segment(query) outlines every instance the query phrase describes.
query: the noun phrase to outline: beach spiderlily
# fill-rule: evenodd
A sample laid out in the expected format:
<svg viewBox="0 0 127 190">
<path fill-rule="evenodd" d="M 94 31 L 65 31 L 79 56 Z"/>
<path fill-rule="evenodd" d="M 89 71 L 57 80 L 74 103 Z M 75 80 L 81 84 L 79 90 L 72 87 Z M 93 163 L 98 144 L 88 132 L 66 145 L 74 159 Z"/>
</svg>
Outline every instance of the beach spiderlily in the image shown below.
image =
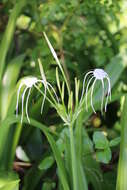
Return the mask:
<svg viewBox="0 0 127 190">
<path fill-rule="evenodd" d="M 84 90 L 85 92 L 85 96 L 86 108 L 87 112 L 88 110 L 87 98 L 88 90 L 89 86 L 93 79 L 94 79 L 91 89 L 91 106 L 95 114 L 96 112 L 93 105 L 93 93 L 96 81 L 99 80 L 101 81 L 102 87 L 102 93 L 101 108 L 101 112 L 103 112 L 103 105 L 105 93 L 104 79 L 107 79 L 108 83 L 108 89 L 106 93 L 107 93 L 107 95 L 105 103 L 105 112 L 106 112 L 108 100 L 109 96 L 111 101 L 111 88 L 110 79 L 107 73 L 102 69 L 98 69 L 100 68 L 96 69 L 92 71 L 87 72 L 84 78 L 83 83 L 82 95 L 81 96 L 80 102 L 82 101 L 84 93 Z M 86 80 L 88 76 L 90 76 L 90 80 L 89 78 L 86 88 L 86 92 L 85 89 L 85 86 Z"/>
<path fill-rule="evenodd" d="M 46 92 L 49 86 L 53 92 L 55 97 L 56 97 L 58 103 L 59 101 L 58 97 L 54 89 L 51 84 L 46 81 L 47 80 L 42 80 L 32 76 L 29 77 L 27 77 L 23 79 L 22 80 L 20 84 L 17 92 L 17 96 L 16 111 L 16 116 L 18 116 L 18 108 L 19 100 L 20 92 L 22 87 L 25 86 L 24 90 L 22 94 L 22 109 L 21 122 L 22 124 L 23 118 L 24 102 L 25 95 L 28 89 L 29 89 L 26 100 L 26 114 L 28 122 L 30 123 L 30 121 L 28 113 L 28 103 L 31 91 L 31 90 L 33 86 L 37 88 L 36 84 L 38 83 L 42 83 L 44 87 L 43 99 L 41 107 L 41 113 L 42 113 L 44 105 L 44 104 L 46 97 Z"/>
</svg>

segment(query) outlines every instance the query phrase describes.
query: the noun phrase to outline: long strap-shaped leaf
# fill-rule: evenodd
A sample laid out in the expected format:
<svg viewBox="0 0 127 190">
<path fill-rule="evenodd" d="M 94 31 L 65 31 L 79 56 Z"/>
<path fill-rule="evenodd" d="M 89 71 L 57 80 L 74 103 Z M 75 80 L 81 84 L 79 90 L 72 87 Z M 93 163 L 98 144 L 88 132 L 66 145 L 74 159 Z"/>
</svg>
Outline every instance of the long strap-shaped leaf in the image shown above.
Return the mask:
<svg viewBox="0 0 127 190">
<path fill-rule="evenodd" d="M 126 94 L 125 98 L 123 110 L 122 114 L 121 123 L 121 139 L 120 150 L 120 154 L 118 168 L 117 183 L 116 190 L 127 190 L 127 96 Z"/>
<path fill-rule="evenodd" d="M 6 56 L 11 42 L 14 32 L 16 24 L 16 21 L 18 16 L 22 9 L 25 5 L 27 1 L 28 0 L 20 0 L 22 1 L 17 1 L 17 2 L 14 7 L 9 18 L 8 24 L 7 25 L 6 30 L 3 37 L 2 41 L 0 45 L 0 83 L 1 83 L 3 71 L 5 63 Z"/>
<path fill-rule="evenodd" d="M 42 124 L 33 119 L 29 120 L 31 121 L 31 125 L 40 129 L 41 129 L 47 138 L 50 145 L 54 154 L 55 159 L 58 167 L 60 179 L 63 187 L 63 190 L 70 190 L 67 180 L 66 173 L 62 158 L 61 157 L 60 153 L 53 138 L 50 133 L 48 128 Z M 3 131 L 8 125 L 8 127 L 15 123 L 20 122 L 20 116 L 16 118 L 16 116 L 14 115 L 12 116 L 11 116 L 4 120 L 1 127 L 3 127 Z M 24 118 L 23 122 L 27 124 L 29 124 L 26 118 Z M 2 142 L 2 138 L 1 137 L 0 139 Z M 2 135 L 0 136 L 2 137 Z"/>
</svg>

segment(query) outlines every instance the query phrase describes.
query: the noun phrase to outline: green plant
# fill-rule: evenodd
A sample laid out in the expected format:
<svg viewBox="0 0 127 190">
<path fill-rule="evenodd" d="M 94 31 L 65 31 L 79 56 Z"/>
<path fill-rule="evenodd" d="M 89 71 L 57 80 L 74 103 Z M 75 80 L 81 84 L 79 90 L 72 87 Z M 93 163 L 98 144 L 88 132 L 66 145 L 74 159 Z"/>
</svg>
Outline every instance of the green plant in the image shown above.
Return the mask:
<svg viewBox="0 0 127 190">
<path fill-rule="evenodd" d="M 95 148 L 97 149 L 96 156 L 98 161 L 105 163 L 109 163 L 109 162 L 111 159 L 111 151 L 110 147 L 117 146 L 120 142 L 120 137 L 117 137 L 112 140 L 109 142 L 106 137 L 102 132 L 94 132 L 93 137 L 93 141 L 95 144 Z"/>
<path fill-rule="evenodd" d="M 75 98 L 76 102 L 74 108 L 73 93 L 69 88 L 69 86 L 65 75 L 62 67 L 54 50 L 48 38 L 44 32 L 44 34 L 47 42 L 53 56 L 56 61 L 57 64 L 63 75 L 63 77 L 67 86 L 68 94 L 68 107 L 65 107 L 64 87 L 65 86 L 61 87 L 59 77 L 58 71 L 56 68 L 56 75 L 57 83 L 61 99 L 61 104 L 57 101 L 55 100 L 51 90 L 46 86 L 46 88 L 48 89 L 51 99 L 48 98 L 46 94 L 42 92 L 37 85 L 33 84 L 42 95 L 45 100 L 45 94 L 46 96 L 47 101 L 49 101 L 56 110 L 59 116 L 60 116 L 64 123 L 69 129 L 69 142 L 70 146 L 68 146 L 69 150 L 66 151 L 70 152 L 70 166 L 67 167 L 71 168 L 71 171 L 72 175 L 70 180 L 72 181 L 72 187 L 69 187 L 69 183 L 67 179 L 67 175 L 68 175 L 64 169 L 64 164 L 60 157 L 60 154 L 58 154 L 59 151 L 52 141 L 49 137 L 50 136 L 46 133 L 47 139 L 48 137 L 49 142 L 52 142 L 51 146 L 55 156 L 59 171 L 59 175 L 60 179 L 63 189 L 69 189 L 71 188 L 75 190 L 80 186 L 80 189 L 84 188 L 88 190 L 88 186 L 86 181 L 85 172 L 81 169 L 78 173 L 79 168 L 82 168 L 82 157 L 76 155 L 76 143 L 75 132 L 76 128 L 75 126 L 75 122 L 78 118 L 80 114 L 80 111 L 82 114 L 83 105 L 85 98 L 85 97 L 80 100 L 82 101 L 79 101 L 79 82 L 76 78 L 75 83 Z M 103 152 L 98 152 L 97 154 L 97 158 L 105 163 L 107 163 L 111 158 L 110 143 L 108 146 L 108 142 L 104 136 L 102 138 L 100 132 L 99 134 L 99 138 L 102 139 L 103 138 L 103 142 L 102 144 L 97 142 L 98 137 L 96 138 L 97 134 L 99 133 L 96 133 L 93 138 L 94 141 L 97 149 L 98 148 L 104 149 Z M 44 81 L 45 85 L 47 84 L 47 81 L 40 61 L 39 59 L 40 73 L 41 71 L 42 80 Z"/>
<path fill-rule="evenodd" d="M 18 2 L 14 1 L 2 0 L 0 4 L 0 38 L 1 42 L 0 47 L 0 55 L 1 59 L 0 68 L 0 188 L 5 189 L 18 189 L 20 180 L 21 189 L 26 190 L 42 189 L 77 190 L 87 189 L 100 190 L 115 189 L 117 161 L 118 157 L 121 125 L 125 125 L 125 119 L 124 115 L 119 108 L 119 104 L 121 105 L 121 98 L 126 92 L 126 53 L 126 30 L 121 17 L 124 11 L 121 6 L 125 4 L 121 1 L 89 1 L 80 2 L 76 0 L 70 2 L 64 1 L 60 4 L 55 0 L 53 2 L 31 1 L 26 1 Z M 93 95 L 93 103 L 95 110 L 98 110 L 96 116 L 91 108 L 91 87 L 88 93 L 88 111 L 86 111 L 85 102 L 85 93 L 81 102 L 82 88 L 82 82 L 86 71 L 98 67 L 103 68 L 109 76 L 111 80 L 112 94 L 111 104 L 107 112 L 100 115 L 100 110 L 102 98 L 102 87 L 100 82 L 96 83 Z M 29 102 L 26 113 L 27 118 L 20 115 L 16 118 L 15 111 L 18 86 L 28 77 L 34 76 L 40 80 L 40 72 L 41 70 L 41 82 L 36 83 L 28 94 L 24 95 L 24 104 L 29 98 Z M 119 166 L 117 182 L 117 186 L 124 184 L 121 172 L 122 167 Z M 125 148 L 121 148 L 119 163 L 123 163 L 126 169 L 126 164 L 122 156 Z M 121 147 L 125 146 L 123 132 L 121 139 Z M 124 117 L 124 124 L 119 123 L 119 116 Z M 2 33 L 4 26 L 8 20 L 8 24 L 5 33 Z M 21 88 L 20 95 L 24 92 L 25 88 Z M 46 31 L 49 38 L 41 31 Z M 19 174 L 19 176 L 15 175 L 12 170 Z M 19 114 L 20 112 L 20 97 L 19 99 Z M 41 106 L 43 111 L 42 115 L 40 114 Z M 98 118 L 99 123 L 94 124 Z M 25 105 L 22 110 L 25 112 Z M 22 116 L 22 125 L 20 121 Z M 40 70 L 38 69 L 38 61 Z M 50 40 L 54 46 L 51 45 Z M 47 41 L 48 45 L 44 42 Z M 95 127 L 101 126 L 101 128 Z"/>
</svg>

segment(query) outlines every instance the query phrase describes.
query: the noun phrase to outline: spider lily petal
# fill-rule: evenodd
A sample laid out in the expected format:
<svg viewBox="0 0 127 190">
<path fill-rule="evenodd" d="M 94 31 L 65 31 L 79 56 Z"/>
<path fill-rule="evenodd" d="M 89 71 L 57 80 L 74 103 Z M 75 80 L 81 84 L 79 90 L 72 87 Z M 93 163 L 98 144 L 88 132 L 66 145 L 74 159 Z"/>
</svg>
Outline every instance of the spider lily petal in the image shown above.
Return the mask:
<svg viewBox="0 0 127 190">
<path fill-rule="evenodd" d="M 83 81 L 83 87 L 80 101 L 81 103 L 84 93 L 85 87 L 85 83 L 88 75 L 93 74 L 93 71 L 90 71 L 87 73 L 86 74 Z"/>
<path fill-rule="evenodd" d="M 39 81 L 42 85 L 43 83 L 44 89 L 43 99 L 41 107 L 41 114 L 43 111 L 43 109 L 46 97 L 46 93 L 49 86 L 54 94 L 55 97 L 55 98 L 53 97 L 54 98 L 54 102 L 55 100 L 56 97 L 57 103 L 59 103 L 59 100 L 57 95 L 54 89 L 50 83 L 45 80 L 41 80 L 35 77 L 27 77 L 23 79 L 22 80 L 19 86 L 17 93 L 16 111 L 16 117 L 18 114 L 18 110 L 19 98 L 21 89 L 24 85 L 25 88 L 22 94 L 22 110 L 21 119 L 21 123 L 23 122 L 23 118 L 24 104 L 25 95 L 28 89 L 29 89 L 26 100 L 26 107 L 25 107 L 27 119 L 30 124 L 30 121 L 28 113 L 28 103 L 32 87 L 35 86 L 33 87 L 37 87 L 36 85 Z"/>
<path fill-rule="evenodd" d="M 95 114 L 96 112 L 93 105 L 92 100 L 93 92 L 95 84 L 97 79 L 95 79 L 92 85 L 91 96 L 91 105 L 94 112 Z"/>
<path fill-rule="evenodd" d="M 29 117 L 28 114 L 28 105 L 29 97 L 31 92 L 31 88 L 30 87 L 26 101 L 26 114 L 28 122 L 30 123 Z"/>
<path fill-rule="evenodd" d="M 21 89 L 24 85 L 25 88 L 22 94 L 22 109 L 21 122 L 22 124 L 23 118 L 24 103 L 24 101 L 25 95 L 28 89 L 29 89 L 26 101 L 26 114 L 29 124 L 30 122 L 30 120 L 28 114 L 28 102 L 31 91 L 32 86 L 36 83 L 37 83 L 37 78 L 35 77 L 27 77 L 23 79 L 22 80 L 20 84 L 17 92 L 17 96 L 16 109 L 16 117 L 18 114 L 18 110 L 19 98 Z"/>
<path fill-rule="evenodd" d="M 87 73 L 86 74 L 83 81 L 83 86 L 80 102 L 82 101 L 84 93 L 85 84 L 87 77 L 91 74 L 92 74 L 86 86 L 85 96 L 86 106 L 86 110 L 88 111 L 87 97 L 88 93 L 88 89 L 91 82 L 93 78 L 95 79 L 92 85 L 91 92 L 91 102 L 90 100 L 91 106 L 92 108 L 94 113 L 96 113 L 95 108 L 94 110 L 93 102 L 92 97 L 93 99 L 93 93 L 95 85 L 95 82 L 96 84 L 97 80 L 100 80 L 102 85 L 102 93 L 101 108 L 101 112 L 103 112 L 103 107 L 105 92 L 104 79 L 107 79 L 108 83 L 108 88 L 107 95 L 105 103 L 105 113 L 107 109 L 108 98 L 110 97 L 110 101 L 111 99 L 111 88 L 110 79 L 107 73 L 102 69 L 96 69 L 92 71 L 90 71 Z"/>
<path fill-rule="evenodd" d="M 23 113 L 24 101 L 25 94 L 28 88 L 29 87 L 26 87 L 22 95 L 22 111 L 21 122 L 22 124 L 23 118 Z M 29 120 L 28 119 L 28 121 L 29 121 Z"/>
</svg>

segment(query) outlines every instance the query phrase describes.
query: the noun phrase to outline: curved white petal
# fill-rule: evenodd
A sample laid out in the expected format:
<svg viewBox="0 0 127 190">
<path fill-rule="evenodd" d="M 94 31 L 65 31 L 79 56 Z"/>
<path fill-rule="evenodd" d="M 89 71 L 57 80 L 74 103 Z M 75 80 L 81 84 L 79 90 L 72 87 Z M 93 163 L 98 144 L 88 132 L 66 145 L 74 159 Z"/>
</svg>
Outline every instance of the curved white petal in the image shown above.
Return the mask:
<svg viewBox="0 0 127 190">
<path fill-rule="evenodd" d="M 87 85 L 86 90 L 86 94 L 85 92 L 86 96 L 85 94 L 86 102 L 86 110 L 88 111 L 87 98 L 88 90 L 90 83 L 94 77 L 95 76 L 91 77 Z"/>
<path fill-rule="evenodd" d="M 23 113 L 24 101 L 25 94 L 28 88 L 29 87 L 26 87 L 23 92 L 22 97 L 22 109 L 21 122 L 22 124 L 23 118 Z"/>
<path fill-rule="evenodd" d="M 21 89 L 24 84 L 25 83 L 20 83 L 17 93 L 17 97 L 16 106 L 16 118 L 18 115 L 18 107 L 19 99 L 20 91 Z"/>
<path fill-rule="evenodd" d="M 89 74 L 93 74 L 93 71 L 90 71 L 87 73 L 86 74 L 83 81 L 83 85 L 81 97 L 80 100 L 80 104 L 83 98 L 85 87 L 85 85 L 86 79 Z"/>
<path fill-rule="evenodd" d="M 26 114 L 28 122 L 30 123 L 30 121 L 28 113 L 28 104 L 29 98 L 31 91 L 31 87 L 28 92 L 27 98 L 26 101 Z"/>
<path fill-rule="evenodd" d="M 103 79 L 101 79 L 102 85 L 102 96 L 101 107 L 101 111 L 103 114 L 103 108 L 104 96 L 104 83 Z"/>
<path fill-rule="evenodd" d="M 105 104 L 105 113 L 107 110 L 108 99 L 110 96 L 110 101 L 111 99 L 111 86 L 109 77 L 106 77 L 106 78 L 108 81 L 108 91 Z"/>
<path fill-rule="evenodd" d="M 94 112 L 95 114 L 96 112 L 94 108 L 92 100 L 94 87 L 97 80 L 96 77 L 92 85 L 91 94 L 91 106 Z"/>
</svg>

